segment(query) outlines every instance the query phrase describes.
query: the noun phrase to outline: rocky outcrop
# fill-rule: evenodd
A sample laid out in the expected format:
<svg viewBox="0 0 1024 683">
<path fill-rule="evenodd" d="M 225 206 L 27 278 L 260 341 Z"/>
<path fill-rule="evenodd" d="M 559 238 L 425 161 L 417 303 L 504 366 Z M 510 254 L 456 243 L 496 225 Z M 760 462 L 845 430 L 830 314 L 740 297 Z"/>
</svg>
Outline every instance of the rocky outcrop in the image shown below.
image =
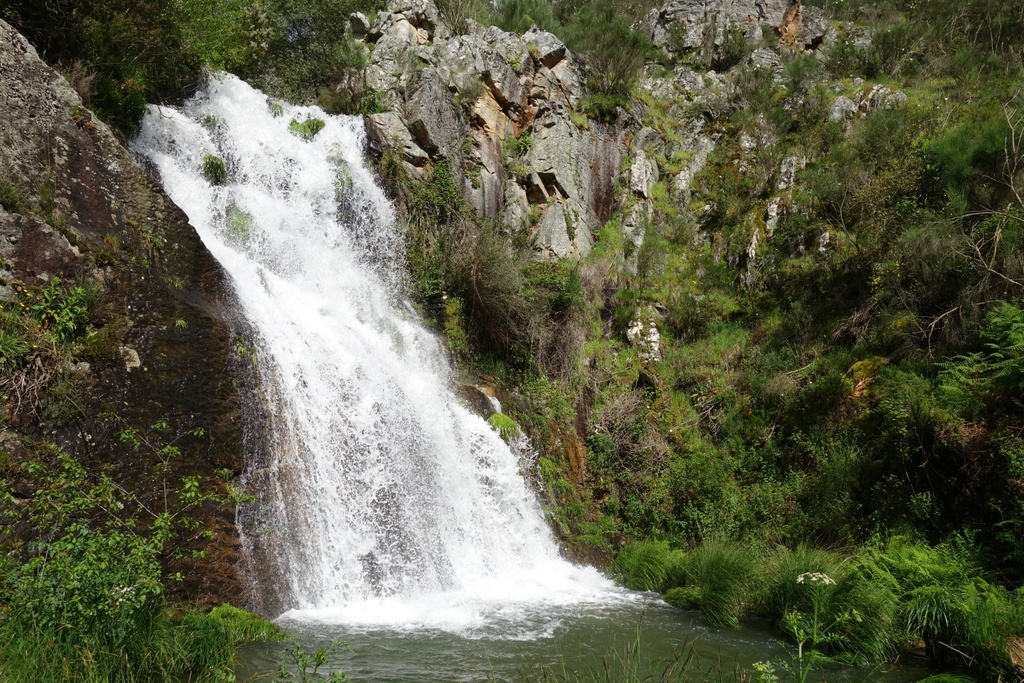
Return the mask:
<svg viewBox="0 0 1024 683">
<path fill-rule="evenodd" d="M 54 443 L 95 468 L 106 468 L 145 501 L 160 487 L 159 459 L 153 451 L 123 443 L 117 434 L 127 426 L 144 432 L 163 419 L 170 426 L 159 439 L 176 439 L 183 456 L 170 464 L 172 476 L 199 474 L 207 488 L 224 487 L 216 472 L 238 473 L 242 466 L 242 430 L 239 393 L 232 368 L 235 334 L 226 322 L 226 286 L 220 269 L 184 216 L 135 162 L 106 126 L 90 113 L 63 78 L 43 63 L 25 39 L 0 20 L 0 178 L 24 200 L 0 206 L 0 301 L 13 301 L 16 287 L 44 285 L 52 278 L 94 286 L 99 293 L 89 321 L 91 332 L 65 368 L 54 368 L 54 372 L 73 372 L 81 392 L 74 397 L 75 415 L 55 421 L 26 401 L 15 401 L 7 383 L 3 436 L 5 468 L 19 463 L 37 443 Z M 201 572 L 187 564 L 176 566 L 187 578 L 176 590 L 201 601 L 227 601 L 238 595 L 239 579 L 235 569 L 236 537 L 232 509 L 207 509 L 203 513 L 215 534 L 203 549 L 208 553 Z M 185 432 L 202 427 L 202 436 Z M 43 386 L 43 396 L 56 388 Z"/>
<path fill-rule="evenodd" d="M 556 36 L 534 28 L 520 37 L 469 21 L 466 34 L 452 35 L 437 19 L 432 3 L 395 0 L 363 34 L 371 55 L 366 84 L 383 94 L 390 112 L 368 116 L 370 135 L 383 153 L 396 153 L 414 178 L 423 178 L 426 166 L 447 158 L 470 206 L 483 216 L 500 220 L 512 230 L 528 229 L 539 259 L 579 258 L 588 255 L 593 243 L 593 233 L 611 216 L 612 186 L 619 171 L 623 132 L 615 126 L 590 122 L 577 111 L 586 94 L 581 64 Z"/>
<path fill-rule="evenodd" d="M 679 110 L 669 114 L 686 122 L 680 134 L 666 141 L 655 130 L 642 131 L 629 116 L 620 117 L 620 124 L 603 124 L 587 119 L 580 109 L 587 97 L 585 65 L 554 35 L 535 28 L 519 36 L 467 21 L 464 34 L 454 35 L 442 25 L 430 0 L 394 0 L 368 28 L 363 17 L 353 15 L 354 36 L 362 36 L 370 56 L 366 83 L 382 94 L 390 112 L 367 117 L 370 135 L 382 153 L 396 154 L 413 178 L 423 178 L 429 166 L 447 158 L 469 204 L 482 216 L 500 219 L 512 232 L 527 229 L 537 258 L 552 260 L 587 256 L 595 233 L 612 215 L 613 207 L 625 205 L 621 221 L 625 238 L 640 247 L 645 227 L 655 217 L 651 189 L 670 171 L 673 198 L 686 204 L 692 183 L 715 146 L 714 136 L 704 133 L 705 118 Z M 656 45 L 676 54 L 722 45 L 737 30 L 750 42 L 761 38 L 763 30 L 773 30 L 790 49 L 815 49 L 828 41 L 832 30 L 820 10 L 784 0 L 670 0 L 643 22 Z M 641 80 L 638 87 L 658 100 L 686 102 L 709 112 L 726 110 L 734 87 L 732 77 L 678 65 L 670 75 L 655 74 Z M 761 46 L 747 59 L 752 66 L 782 75 L 782 61 L 777 51 Z M 684 159 L 666 172 L 652 160 L 657 157 Z M 623 170 L 623 150 L 630 139 L 629 166 Z M 619 179 L 627 192 L 614 197 L 613 184 Z"/>
<path fill-rule="evenodd" d="M 761 38 L 766 30 L 775 32 L 784 44 L 797 49 L 816 49 L 835 39 L 835 33 L 820 8 L 805 6 L 790 0 L 670 0 L 664 6 L 651 12 L 645 19 L 644 25 L 655 45 L 674 55 L 681 55 L 687 52 L 705 52 L 714 47 L 723 45 L 731 32 L 738 32 L 748 39 L 755 40 Z"/>
</svg>

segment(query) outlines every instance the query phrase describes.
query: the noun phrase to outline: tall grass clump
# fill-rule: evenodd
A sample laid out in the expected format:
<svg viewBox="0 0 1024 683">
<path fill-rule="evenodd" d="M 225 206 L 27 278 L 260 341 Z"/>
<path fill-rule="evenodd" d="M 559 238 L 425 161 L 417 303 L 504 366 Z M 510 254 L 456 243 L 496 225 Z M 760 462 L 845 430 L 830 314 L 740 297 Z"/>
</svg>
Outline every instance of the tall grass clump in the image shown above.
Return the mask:
<svg viewBox="0 0 1024 683">
<path fill-rule="evenodd" d="M 830 552 L 801 545 L 794 549 L 779 547 L 767 558 L 766 567 L 757 597 L 758 610 L 771 617 L 778 618 L 787 611 L 805 608 L 808 602 L 806 593 L 796 579 L 801 575 L 812 572 L 823 573 L 834 577 L 838 575 L 841 564 L 840 558 Z"/>
<path fill-rule="evenodd" d="M 700 590 L 699 607 L 702 618 L 710 625 L 737 628 L 744 601 L 748 598 L 752 584 L 757 558 L 752 551 L 734 544 L 715 541 L 708 541 L 689 554 L 684 565 L 687 585 L 697 586 Z"/>
<path fill-rule="evenodd" d="M 789 637 L 798 638 L 792 625 L 811 624 L 815 627 L 807 645 L 845 660 L 884 661 L 897 653 L 904 639 L 896 618 L 897 600 L 893 578 L 855 557 L 844 557 L 836 553 L 801 545 L 794 549 L 779 547 L 767 558 L 755 601 L 757 612 L 781 625 Z"/>
<path fill-rule="evenodd" d="M 634 590 L 651 591 L 659 590 L 665 583 L 666 578 L 673 565 L 679 561 L 682 555 L 681 551 L 672 551 L 666 541 L 634 541 L 624 546 L 617 555 L 610 570 L 628 587 Z"/>
</svg>

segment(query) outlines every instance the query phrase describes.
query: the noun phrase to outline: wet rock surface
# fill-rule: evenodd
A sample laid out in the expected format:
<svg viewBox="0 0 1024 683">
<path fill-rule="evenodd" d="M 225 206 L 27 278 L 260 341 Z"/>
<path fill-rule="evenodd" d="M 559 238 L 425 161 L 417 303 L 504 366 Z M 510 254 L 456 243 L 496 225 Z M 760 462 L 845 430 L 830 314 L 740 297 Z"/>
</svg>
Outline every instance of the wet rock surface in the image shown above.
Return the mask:
<svg viewBox="0 0 1024 683">
<path fill-rule="evenodd" d="M 0 207 L 0 255 L 3 265 L 1 298 L 11 299 L 10 284 L 43 285 L 53 278 L 95 286 L 99 294 L 89 323 L 98 341 L 88 346 L 88 357 L 74 367 L 84 380 L 79 416 L 61 427 L 50 424 L 27 406 L 5 405 L 3 444 L 55 443 L 93 468 L 104 468 L 146 502 L 162 481 L 155 452 L 123 443 L 117 436 L 126 426 L 143 431 L 162 420 L 169 424 L 166 440 L 176 439 L 183 456 L 170 462 L 170 478 L 200 474 L 207 490 L 224 490 L 218 470 L 238 474 L 242 465 L 242 427 L 239 392 L 234 371 L 234 332 L 228 320 L 229 295 L 222 271 L 188 222 L 103 123 L 90 113 L 63 78 L 43 63 L 26 40 L 0 20 L 0 175 L 24 197 L 46 197 L 47 214 Z M 227 601 L 238 595 L 237 545 L 232 509 L 213 506 L 200 513 L 215 534 L 201 548 L 208 554 L 199 571 L 191 561 L 171 564 L 187 578 L 171 590 L 204 603 Z M 8 449 L 13 463 L 25 455 L 21 445 Z M 202 436 L 184 434 L 201 426 Z"/>
</svg>

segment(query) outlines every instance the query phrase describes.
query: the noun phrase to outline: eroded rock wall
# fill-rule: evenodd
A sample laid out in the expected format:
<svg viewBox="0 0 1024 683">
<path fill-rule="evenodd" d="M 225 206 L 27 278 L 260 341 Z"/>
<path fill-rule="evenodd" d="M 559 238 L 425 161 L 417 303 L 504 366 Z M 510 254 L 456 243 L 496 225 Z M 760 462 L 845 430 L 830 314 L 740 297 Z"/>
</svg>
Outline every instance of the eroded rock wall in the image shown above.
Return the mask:
<svg viewBox="0 0 1024 683">
<path fill-rule="evenodd" d="M 144 501 L 152 500 L 162 483 L 159 458 L 152 448 L 131 446 L 117 437 L 125 427 L 145 432 L 163 419 L 169 426 L 158 438 L 167 444 L 174 439 L 183 456 L 170 461 L 170 479 L 200 474 L 207 490 L 224 490 L 223 480 L 242 471 L 242 428 L 238 382 L 235 377 L 235 334 L 228 320 L 228 292 L 223 273 L 182 213 L 133 159 L 104 123 L 91 114 L 65 79 L 42 62 L 30 44 L 7 24 L 0 23 L 0 178 L 26 199 L 45 195 L 48 211 L 0 209 L 0 302 L 15 301 L 15 287 L 45 285 L 53 278 L 95 286 L 100 294 L 90 318 L 90 338 L 73 361 L 82 392 L 76 399 L 77 415 L 67 423 L 53 423 L 26 401 L 16 401 L 8 385 L 0 441 L 12 468 L 41 443 L 55 443 L 94 469 L 106 469 Z M 199 544 L 207 554 L 200 566 L 187 562 L 173 566 L 185 574 L 185 582 L 170 588 L 193 600 L 217 602 L 233 600 L 239 591 L 233 509 L 213 506 L 199 513 L 213 527 L 214 537 Z M 202 427 L 202 436 L 184 433 Z"/>
<path fill-rule="evenodd" d="M 413 177 L 422 178 L 426 165 L 447 158 L 471 206 L 484 217 L 499 219 L 511 229 L 528 228 L 538 257 L 552 259 L 585 257 L 593 245 L 592 233 L 612 214 L 612 185 L 619 171 L 625 127 L 587 121 L 577 110 L 587 94 L 583 64 L 555 35 L 534 29 L 520 36 L 467 21 L 466 33 L 452 36 L 430 2 L 397 0 L 363 33 L 371 54 L 366 83 L 381 94 L 389 112 L 368 116 L 369 135 L 384 150 L 397 152 Z"/>
</svg>

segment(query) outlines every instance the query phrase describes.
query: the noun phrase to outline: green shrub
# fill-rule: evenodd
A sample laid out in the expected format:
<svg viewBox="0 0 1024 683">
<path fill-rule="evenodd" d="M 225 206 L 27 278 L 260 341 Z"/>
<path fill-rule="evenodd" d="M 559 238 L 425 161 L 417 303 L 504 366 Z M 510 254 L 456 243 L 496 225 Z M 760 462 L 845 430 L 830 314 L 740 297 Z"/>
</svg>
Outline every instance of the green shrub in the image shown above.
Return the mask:
<svg viewBox="0 0 1024 683">
<path fill-rule="evenodd" d="M 517 158 L 527 153 L 532 146 L 532 139 L 528 132 L 524 132 L 519 137 L 508 137 L 503 142 L 503 155 L 506 160 Z"/>
<path fill-rule="evenodd" d="M 178 617 L 165 611 L 163 598 L 165 589 L 160 560 L 179 530 L 178 511 L 168 509 L 146 522 L 147 512 L 106 475 L 89 472 L 77 461 L 60 451 L 53 451 L 51 464 L 35 460 L 24 463 L 20 475 L 30 478 L 37 488 L 32 498 L 17 506 L 6 481 L 0 499 L 0 512 L 7 524 L 27 524 L 36 529 L 36 535 L 24 546 L 8 536 L 0 570 L 0 604 L 4 604 L 4 619 L 0 621 L 0 670 L 12 680 L 28 683 L 47 681 L 131 683 L 173 679 L 191 671 L 202 672 L 227 663 L 233 653 L 231 632 L 224 623 L 194 614 Z M 209 499 L 198 492 L 198 480 L 187 480 L 177 494 L 183 508 L 202 504 Z"/>
<path fill-rule="evenodd" d="M 437 0 L 436 5 L 442 20 L 447 28 L 455 35 L 461 35 L 466 20 L 481 18 L 486 14 L 487 3 L 482 0 Z"/>
<path fill-rule="evenodd" d="M 41 288 L 36 292 L 26 292 L 24 298 L 26 302 L 26 310 L 38 321 L 42 328 L 48 330 L 57 341 L 64 343 L 71 341 L 84 333 L 88 320 L 89 309 L 97 296 L 97 291 L 93 288 L 79 285 L 68 288 L 62 286 L 59 278 L 53 277 L 45 288 Z"/>
<path fill-rule="evenodd" d="M 115 0 L 99 3 L 78 3 L 72 12 L 67 7 L 24 0 L 14 0 L 4 5 L 17 28 L 27 36 L 51 64 L 78 65 L 78 71 L 90 73 L 86 78 L 75 79 L 85 99 L 104 120 L 129 135 L 136 133 L 148 101 L 171 102 L 184 98 L 201 78 L 203 59 L 193 48 L 185 34 L 184 24 L 189 17 L 180 12 L 178 0 Z M 200 16 L 195 21 L 208 23 L 216 17 Z M 228 4 L 217 0 L 218 6 Z"/>
<path fill-rule="evenodd" d="M 469 324 L 476 340 L 503 354 L 513 357 L 528 353 L 528 346 L 533 303 L 525 297 L 520 257 L 515 256 L 507 238 L 492 224 L 460 217 L 448 225 L 444 237 L 444 280 L 449 292 L 463 300 Z M 427 209 L 439 216 L 448 211 L 443 201 Z M 449 195 L 443 188 L 438 188 L 440 197 Z"/>
<path fill-rule="evenodd" d="M 225 164 L 222 159 L 214 155 L 204 155 L 202 159 L 202 166 L 203 174 L 207 181 L 213 185 L 218 186 L 226 184 L 227 180 L 227 170 Z"/>
<path fill-rule="evenodd" d="M 995 175 L 1000 170 L 1004 157 L 1004 145 L 1011 132 L 1002 110 L 992 107 L 973 120 L 944 131 L 923 143 L 922 150 L 929 160 L 938 176 L 939 187 L 944 190 L 956 191 L 978 175 Z"/>
<path fill-rule="evenodd" d="M 792 625 L 816 623 L 810 646 L 818 649 L 855 656 L 870 662 L 881 662 L 896 654 L 903 634 L 896 623 L 896 598 L 892 581 L 886 576 L 873 571 L 870 564 L 866 565 L 825 551 L 800 546 L 794 550 L 779 547 L 768 560 L 761 580 L 763 588 L 758 596 L 760 613 L 789 627 L 789 635 L 796 637 Z M 812 581 L 807 577 L 819 577 L 819 581 Z"/>
<path fill-rule="evenodd" d="M 0 178 L 0 207 L 5 209 L 14 213 L 22 213 L 26 208 L 20 188 L 15 184 L 5 178 Z"/>
<path fill-rule="evenodd" d="M 701 601 L 701 588 L 693 586 L 675 587 L 670 589 L 665 593 L 664 600 L 670 605 L 679 609 L 699 609 Z"/>
<path fill-rule="evenodd" d="M 516 422 L 506 415 L 495 412 L 488 419 L 489 424 L 498 431 L 502 438 L 507 441 L 519 433 L 519 427 Z"/>
<path fill-rule="evenodd" d="M 264 5 L 274 30 L 268 41 L 265 53 L 253 68 L 246 69 L 257 87 L 275 96 L 292 102 L 305 103 L 317 100 L 330 112 L 354 114 L 373 107 L 372 96 L 367 94 L 364 75 L 366 60 L 365 47 L 354 40 L 346 20 L 338 20 L 358 11 L 370 16 L 385 7 L 383 0 L 272 0 Z"/>
<path fill-rule="evenodd" d="M 625 97 L 629 95 L 647 60 L 655 52 L 647 34 L 632 28 L 636 18 L 637 7 L 620 3 L 615 0 L 595 0 L 587 3 L 566 3 L 558 8 L 565 14 L 563 34 L 567 47 L 578 53 L 582 53 L 592 73 L 587 85 L 596 92 L 614 97 Z"/>
<path fill-rule="evenodd" d="M 741 28 L 733 28 L 725 32 L 721 45 L 715 46 L 709 66 L 715 71 L 724 72 L 739 64 L 750 54 L 752 50 Z"/>
<path fill-rule="evenodd" d="M 495 7 L 495 12 L 492 18 L 493 23 L 506 31 L 518 34 L 524 33 L 534 26 L 559 35 L 561 31 L 561 27 L 554 15 L 554 9 L 552 3 L 547 0 L 501 0 Z"/>
<path fill-rule="evenodd" d="M 874 574 L 876 580 L 890 581 L 895 588 L 899 601 L 898 612 L 901 627 L 910 636 L 924 641 L 930 655 L 941 663 L 972 664 L 988 675 L 1006 675 L 1012 668 L 1006 638 L 1024 633 L 1024 610 L 1003 588 L 990 584 L 981 577 L 977 568 L 964 550 L 948 545 L 931 547 L 914 543 L 902 538 L 894 538 L 883 547 L 871 551 L 862 561 Z"/>
<path fill-rule="evenodd" d="M 617 119 L 618 113 L 618 107 L 626 104 L 620 97 L 603 93 L 595 93 L 583 101 L 582 106 L 589 119 L 605 123 L 612 123 Z"/>
</svg>

